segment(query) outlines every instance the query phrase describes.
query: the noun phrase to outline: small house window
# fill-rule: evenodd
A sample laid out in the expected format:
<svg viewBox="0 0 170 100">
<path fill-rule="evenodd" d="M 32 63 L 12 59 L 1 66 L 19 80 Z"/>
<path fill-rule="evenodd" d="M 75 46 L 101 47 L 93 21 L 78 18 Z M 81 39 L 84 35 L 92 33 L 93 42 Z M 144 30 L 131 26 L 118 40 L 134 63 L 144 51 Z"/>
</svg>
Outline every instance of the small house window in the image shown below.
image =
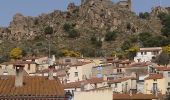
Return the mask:
<svg viewBox="0 0 170 100">
<path fill-rule="evenodd" d="M 28 64 L 28 70 L 30 70 L 30 64 Z"/>
<path fill-rule="evenodd" d="M 117 83 L 115 83 L 115 88 L 117 88 Z"/>
<path fill-rule="evenodd" d="M 147 55 L 147 52 L 145 50 L 144 54 Z"/>
<path fill-rule="evenodd" d="M 71 59 L 65 59 L 65 62 L 71 62 Z"/>
<path fill-rule="evenodd" d="M 168 82 L 168 86 L 170 86 L 170 82 Z"/>
<path fill-rule="evenodd" d="M 78 72 L 75 72 L 75 77 L 78 77 Z"/>
<path fill-rule="evenodd" d="M 170 77 L 170 72 L 168 72 L 168 77 Z"/>
</svg>

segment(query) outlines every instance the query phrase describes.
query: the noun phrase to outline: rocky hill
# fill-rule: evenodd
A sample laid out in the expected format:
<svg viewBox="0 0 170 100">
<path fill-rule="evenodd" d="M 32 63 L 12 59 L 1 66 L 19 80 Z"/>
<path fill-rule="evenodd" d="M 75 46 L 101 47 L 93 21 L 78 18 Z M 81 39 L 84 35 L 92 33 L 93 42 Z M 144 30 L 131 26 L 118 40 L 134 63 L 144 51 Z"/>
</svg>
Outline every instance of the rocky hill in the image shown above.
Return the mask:
<svg viewBox="0 0 170 100">
<path fill-rule="evenodd" d="M 108 53 L 110 53 L 106 51 L 111 51 L 115 49 L 120 48 L 120 46 L 130 35 L 134 34 L 138 34 L 144 32 L 149 32 L 153 34 L 159 34 L 162 26 L 160 21 L 157 15 L 161 12 L 169 13 L 169 10 L 165 8 L 157 7 L 152 10 L 148 19 L 143 19 L 138 16 L 133 12 L 126 7 L 125 6 L 114 3 L 109 0 L 88 0 L 84 2 L 79 6 L 78 6 L 73 3 L 69 3 L 67 11 L 61 11 L 57 10 L 51 13 L 47 14 L 42 14 L 36 17 L 24 16 L 18 13 L 14 15 L 13 20 L 8 27 L 0 28 L 0 33 L 1 47 L 3 47 L 1 51 L 9 51 L 12 47 L 19 46 L 23 48 L 28 52 L 45 53 L 44 51 L 47 51 L 48 46 L 47 45 L 47 38 L 44 32 L 45 27 L 50 26 L 52 27 L 54 31 L 51 38 L 53 51 L 55 54 L 55 50 L 64 49 L 62 48 L 70 49 L 82 52 L 87 50 L 98 49 L 103 50 Z M 118 36 L 115 41 L 105 41 L 105 34 L 112 31 L 116 31 Z M 67 30 L 62 27 L 66 26 L 66 25 L 79 34 L 80 36 L 73 38 L 68 37 Z M 102 44 L 101 48 L 96 48 L 91 42 L 91 37 L 95 37 L 101 40 Z"/>
</svg>

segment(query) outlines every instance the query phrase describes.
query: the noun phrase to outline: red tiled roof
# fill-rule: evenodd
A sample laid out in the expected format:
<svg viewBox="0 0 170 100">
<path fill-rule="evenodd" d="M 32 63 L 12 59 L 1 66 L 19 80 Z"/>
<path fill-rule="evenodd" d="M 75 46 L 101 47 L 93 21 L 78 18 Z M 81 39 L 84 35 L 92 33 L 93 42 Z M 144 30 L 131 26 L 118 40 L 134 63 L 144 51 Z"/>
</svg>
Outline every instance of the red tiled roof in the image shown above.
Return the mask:
<svg viewBox="0 0 170 100">
<path fill-rule="evenodd" d="M 133 94 L 131 97 L 130 94 L 113 94 L 113 100 L 150 100 L 155 99 L 162 98 L 163 95 L 159 94 L 159 96 L 157 97 L 151 94 Z"/>
<path fill-rule="evenodd" d="M 136 78 L 132 77 L 128 77 L 126 78 L 122 78 L 118 79 L 110 80 L 107 82 L 111 84 L 112 83 L 118 83 L 129 80 L 129 79 L 136 80 Z"/>
<path fill-rule="evenodd" d="M 161 74 L 150 74 L 149 76 L 145 78 L 145 80 L 156 79 L 162 79 L 163 77 L 163 75 Z"/>
<path fill-rule="evenodd" d="M 159 71 L 170 71 L 170 67 L 157 67 L 155 68 Z"/>
<path fill-rule="evenodd" d="M 35 62 L 31 61 L 9 61 L 11 62 L 6 62 L 2 63 L 2 65 L 6 65 L 11 64 L 15 65 L 18 64 L 35 64 Z"/>
<path fill-rule="evenodd" d="M 75 88 L 81 88 L 81 83 L 84 81 L 80 81 L 78 82 L 74 82 L 63 84 L 64 88 L 64 89 Z"/>
<path fill-rule="evenodd" d="M 16 87 L 14 86 L 15 82 L 15 76 L 1 76 L 0 79 L 0 95 L 3 96 L 14 96 L 16 95 L 23 96 L 25 95 L 30 96 L 28 95 L 33 96 L 33 95 L 40 96 L 48 96 L 46 95 L 55 96 L 64 96 L 64 90 L 59 80 L 58 79 L 54 80 L 49 80 L 45 77 L 35 76 L 25 76 L 24 79 L 24 85 L 21 87 Z"/>
<path fill-rule="evenodd" d="M 145 63 L 133 63 L 130 65 L 126 67 L 145 67 L 149 65 L 150 64 L 143 62 Z"/>
<path fill-rule="evenodd" d="M 84 65 L 92 63 L 90 62 L 77 62 L 79 63 L 69 66 L 72 67 L 81 66 Z"/>
<path fill-rule="evenodd" d="M 81 81 L 68 83 L 64 84 L 64 88 L 80 88 L 81 87 L 81 83 L 87 84 L 90 83 L 88 84 L 93 84 L 105 82 L 106 81 L 102 78 L 93 78 L 89 79 Z"/>
</svg>

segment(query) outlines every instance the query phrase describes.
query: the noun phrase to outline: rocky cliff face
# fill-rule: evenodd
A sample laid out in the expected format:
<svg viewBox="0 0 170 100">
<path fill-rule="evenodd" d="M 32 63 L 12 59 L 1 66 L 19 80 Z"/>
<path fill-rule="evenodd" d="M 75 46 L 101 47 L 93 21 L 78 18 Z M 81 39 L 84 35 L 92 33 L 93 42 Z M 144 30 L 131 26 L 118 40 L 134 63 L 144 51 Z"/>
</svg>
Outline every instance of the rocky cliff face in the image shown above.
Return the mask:
<svg viewBox="0 0 170 100">
<path fill-rule="evenodd" d="M 142 19 L 140 18 L 124 6 L 116 4 L 115 4 L 109 0 L 86 0 L 88 1 L 82 3 L 80 6 L 76 6 L 73 2 L 68 5 L 68 11 L 65 11 L 65 12 L 57 10 L 49 14 L 43 14 L 37 17 L 26 17 L 21 14 L 16 14 L 13 18 L 13 20 L 7 28 L 0 28 L 0 36 L 1 40 L 6 39 L 10 41 L 14 41 L 31 40 L 35 39 L 37 37 L 44 36 L 44 29 L 46 26 L 50 26 L 54 28 L 53 38 L 52 38 L 55 44 L 56 42 L 59 48 L 71 48 L 75 49 L 76 48 L 80 49 L 86 47 L 90 45 L 89 43 L 90 37 L 94 34 L 98 34 L 95 36 L 97 36 L 104 39 L 104 35 L 109 31 L 116 31 L 120 33 L 122 33 L 126 36 L 128 34 L 137 34 L 143 32 L 150 32 L 154 34 L 159 34 L 161 29 L 161 24 L 159 20 L 156 16 L 159 12 L 164 12 L 169 13 L 169 10 L 168 10 L 164 8 L 157 8 L 153 9 L 151 13 L 151 17 L 148 19 Z M 65 32 L 63 29 L 63 25 L 66 23 L 70 23 L 75 26 L 73 27 L 80 33 L 80 37 L 75 39 L 70 39 L 65 36 Z M 111 49 L 114 47 L 119 45 L 124 41 L 123 36 L 119 36 L 121 38 L 115 41 L 111 44 L 104 41 L 103 42 L 104 45 L 101 47 L 104 49 Z M 76 45 L 71 45 L 71 44 L 75 44 Z"/>
</svg>

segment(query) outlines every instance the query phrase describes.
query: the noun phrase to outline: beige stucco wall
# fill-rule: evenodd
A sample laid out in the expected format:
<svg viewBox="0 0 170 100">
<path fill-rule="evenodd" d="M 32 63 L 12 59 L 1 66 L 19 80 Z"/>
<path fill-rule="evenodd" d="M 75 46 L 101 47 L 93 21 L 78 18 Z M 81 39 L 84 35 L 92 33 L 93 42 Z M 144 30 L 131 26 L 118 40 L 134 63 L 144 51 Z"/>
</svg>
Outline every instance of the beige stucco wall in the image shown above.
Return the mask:
<svg viewBox="0 0 170 100">
<path fill-rule="evenodd" d="M 29 64 L 25 64 L 24 70 L 29 74 L 30 73 L 35 73 L 37 68 L 36 69 L 36 64 Z M 2 69 L 8 69 L 11 70 L 9 69 L 13 70 L 11 69 L 15 70 L 13 66 L 13 64 L 8 64 L 10 65 L 1 65 L 2 67 Z M 28 69 L 28 66 L 30 65 L 30 69 Z"/>
<path fill-rule="evenodd" d="M 83 66 L 79 66 L 75 67 L 77 66 L 71 67 L 70 68 L 68 72 L 69 74 L 70 72 L 69 76 L 68 81 L 69 79 L 68 83 L 71 82 L 75 82 L 79 80 L 79 81 L 83 80 L 83 76 L 86 76 L 86 78 L 90 78 L 91 77 L 91 73 L 92 67 L 94 67 L 95 64 L 93 63 L 88 63 L 90 64 L 81 65 Z M 75 77 L 75 72 L 78 72 L 78 77 Z"/>
<path fill-rule="evenodd" d="M 87 91 L 81 92 L 75 92 L 74 99 L 75 100 L 113 100 L 113 95 L 112 97 L 113 93 L 111 88 L 107 89 L 105 89 L 99 90 L 88 91 L 86 92 Z"/>
<path fill-rule="evenodd" d="M 147 80 L 145 80 L 144 85 L 144 93 L 147 94 L 152 94 L 151 90 L 153 86 L 153 83 L 157 83 L 157 87 L 159 91 L 163 94 L 167 93 L 166 92 L 166 84 L 165 86 L 166 82 L 165 78 L 161 79 L 157 79 L 155 82 L 153 79 Z"/>
</svg>

